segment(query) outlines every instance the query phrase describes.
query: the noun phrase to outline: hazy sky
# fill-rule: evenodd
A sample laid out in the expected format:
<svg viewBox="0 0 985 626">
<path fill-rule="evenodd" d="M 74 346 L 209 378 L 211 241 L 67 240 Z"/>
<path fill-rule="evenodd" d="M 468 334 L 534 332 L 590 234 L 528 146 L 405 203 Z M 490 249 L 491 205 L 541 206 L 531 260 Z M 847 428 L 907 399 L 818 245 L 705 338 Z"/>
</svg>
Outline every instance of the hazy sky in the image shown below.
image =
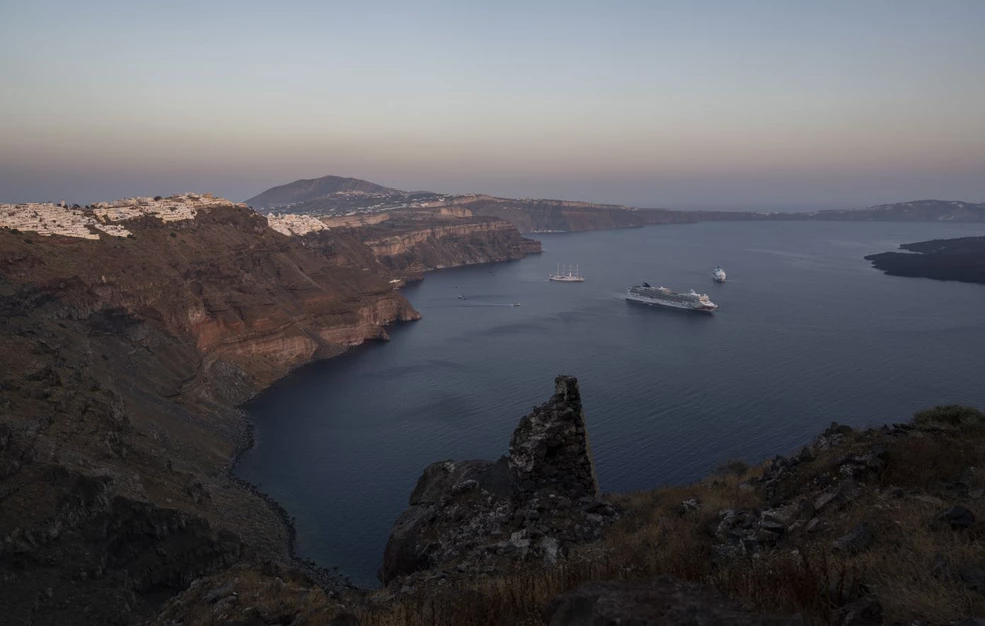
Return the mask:
<svg viewBox="0 0 985 626">
<path fill-rule="evenodd" d="M 359 177 L 399 188 L 577 199 L 687 208 L 788 208 L 849 207 L 923 197 L 985 201 L 985 0 L 745 0 L 656 2 L 502 1 L 475 2 L 173 1 L 0 0 L 0 201 L 52 200 L 87 201 L 188 191 L 211 191 L 240 201 L 278 183 L 330 174 Z"/>
</svg>

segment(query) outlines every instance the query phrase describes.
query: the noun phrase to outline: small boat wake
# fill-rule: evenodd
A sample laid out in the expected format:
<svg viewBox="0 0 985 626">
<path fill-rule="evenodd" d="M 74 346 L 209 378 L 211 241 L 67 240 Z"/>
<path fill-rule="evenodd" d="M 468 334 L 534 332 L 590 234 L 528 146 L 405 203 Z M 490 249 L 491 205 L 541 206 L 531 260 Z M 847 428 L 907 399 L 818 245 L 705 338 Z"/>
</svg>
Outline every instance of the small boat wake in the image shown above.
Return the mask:
<svg viewBox="0 0 985 626">
<path fill-rule="evenodd" d="M 457 299 L 468 303 L 466 304 L 460 305 L 464 307 L 509 307 L 513 308 L 522 306 L 519 302 L 508 303 L 488 302 L 470 300 L 469 297 L 462 294 L 458 294 Z"/>
</svg>

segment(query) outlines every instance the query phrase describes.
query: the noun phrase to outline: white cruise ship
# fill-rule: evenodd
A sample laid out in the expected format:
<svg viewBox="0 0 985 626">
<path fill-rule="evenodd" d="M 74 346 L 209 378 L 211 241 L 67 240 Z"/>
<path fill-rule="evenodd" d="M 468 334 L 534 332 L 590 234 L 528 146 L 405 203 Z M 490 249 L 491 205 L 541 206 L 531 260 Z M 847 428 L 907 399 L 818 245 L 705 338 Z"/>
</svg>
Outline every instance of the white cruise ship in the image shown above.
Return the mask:
<svg viewBox="0 0 985 626">
<path fill-rule="evenodd" d="M 704 294 L 698 294 L 693 289 L 687 294 L 676 293 L 664 287 L 654 288 L 645 281 L 642 285 L 631 287 L 626 294 L 626 299 L 647 304 L 663 306 L 673 308 L 706 312 L 714 312 L 718 307 Z"/>
<path fill-rule="evenodd" d="M 712 274 L 715 281 L 721 283 L 725 283 L 727 275 L 724 270 L 719 266 L 715 268 Z"/>
</svg>

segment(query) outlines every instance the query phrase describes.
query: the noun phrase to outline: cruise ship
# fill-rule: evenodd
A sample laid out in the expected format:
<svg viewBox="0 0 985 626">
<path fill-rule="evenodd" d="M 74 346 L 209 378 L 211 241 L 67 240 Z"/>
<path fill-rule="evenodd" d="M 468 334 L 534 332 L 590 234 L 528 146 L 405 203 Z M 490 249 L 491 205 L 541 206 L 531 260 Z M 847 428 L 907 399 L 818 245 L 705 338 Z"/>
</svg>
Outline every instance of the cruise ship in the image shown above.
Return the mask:
<svg viewBox="0 0 985 626">
<path fill-rule="evenodd" d="M 641 285 L 635 286 L 629 289 L 626 294 L 626 299 L 643 303 L 681 309 L 708 312 L 714 312 L 718 307 L 704 294 L 698 294 L 693 289 L 687 294 L 676 293 L 664 287 L 654 288 L 645 282 Z"/>
<path fill-rule="evenodd" d="M 724 270 L 719 266 L 717 266 L 712 274 L 715 281 L 723 284 L 726 280 L 726 274 Z"/>
</svg>

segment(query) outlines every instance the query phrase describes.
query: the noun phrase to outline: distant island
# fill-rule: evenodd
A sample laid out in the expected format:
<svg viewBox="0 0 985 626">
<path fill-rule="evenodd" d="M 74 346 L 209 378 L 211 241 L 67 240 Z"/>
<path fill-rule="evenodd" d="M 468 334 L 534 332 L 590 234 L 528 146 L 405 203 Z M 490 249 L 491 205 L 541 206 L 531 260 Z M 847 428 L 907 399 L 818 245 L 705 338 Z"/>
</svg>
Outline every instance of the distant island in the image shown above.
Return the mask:
<svg viewBox="0 0 985 626">
<path fill-rule="evenodd" d="M 961 201 L 923 200 L 886 204 L 866 208 L 807 212 L 745 211 L 689 211 L 664 208 L 645 208 L 568 200 L 533 198 L 506 198 L 480 194 L 452 194 L 429 191 L 405 191 L 354 178 L 326 176 L 315 179 L 303 179 L 274 187 L 246 200 L 245 204 L 264 214 L 308 215 L 324 220 L 337 218 L 378 220 L 378 214 L 399 211 L 407 212 L 444 210 L 477 216 L 492 217 L 509 221 L 519 230 L 526 233 L 565 232 L 640 227 L 659 224 L 681 224 L 711 221 L 852 221 L 985 222 L 985 204 Z"/>
<path fill-rule="evenodd" d="M 899 248 L 909 252 L 887 252 L 869 255 L 864 258 L 871 261 L 874 267 L 894 276 L 918 277 L 985 284 L 985 237 L 967 237 L 955 239 L 935 240 L 902 244 Z"/>
</svg>

